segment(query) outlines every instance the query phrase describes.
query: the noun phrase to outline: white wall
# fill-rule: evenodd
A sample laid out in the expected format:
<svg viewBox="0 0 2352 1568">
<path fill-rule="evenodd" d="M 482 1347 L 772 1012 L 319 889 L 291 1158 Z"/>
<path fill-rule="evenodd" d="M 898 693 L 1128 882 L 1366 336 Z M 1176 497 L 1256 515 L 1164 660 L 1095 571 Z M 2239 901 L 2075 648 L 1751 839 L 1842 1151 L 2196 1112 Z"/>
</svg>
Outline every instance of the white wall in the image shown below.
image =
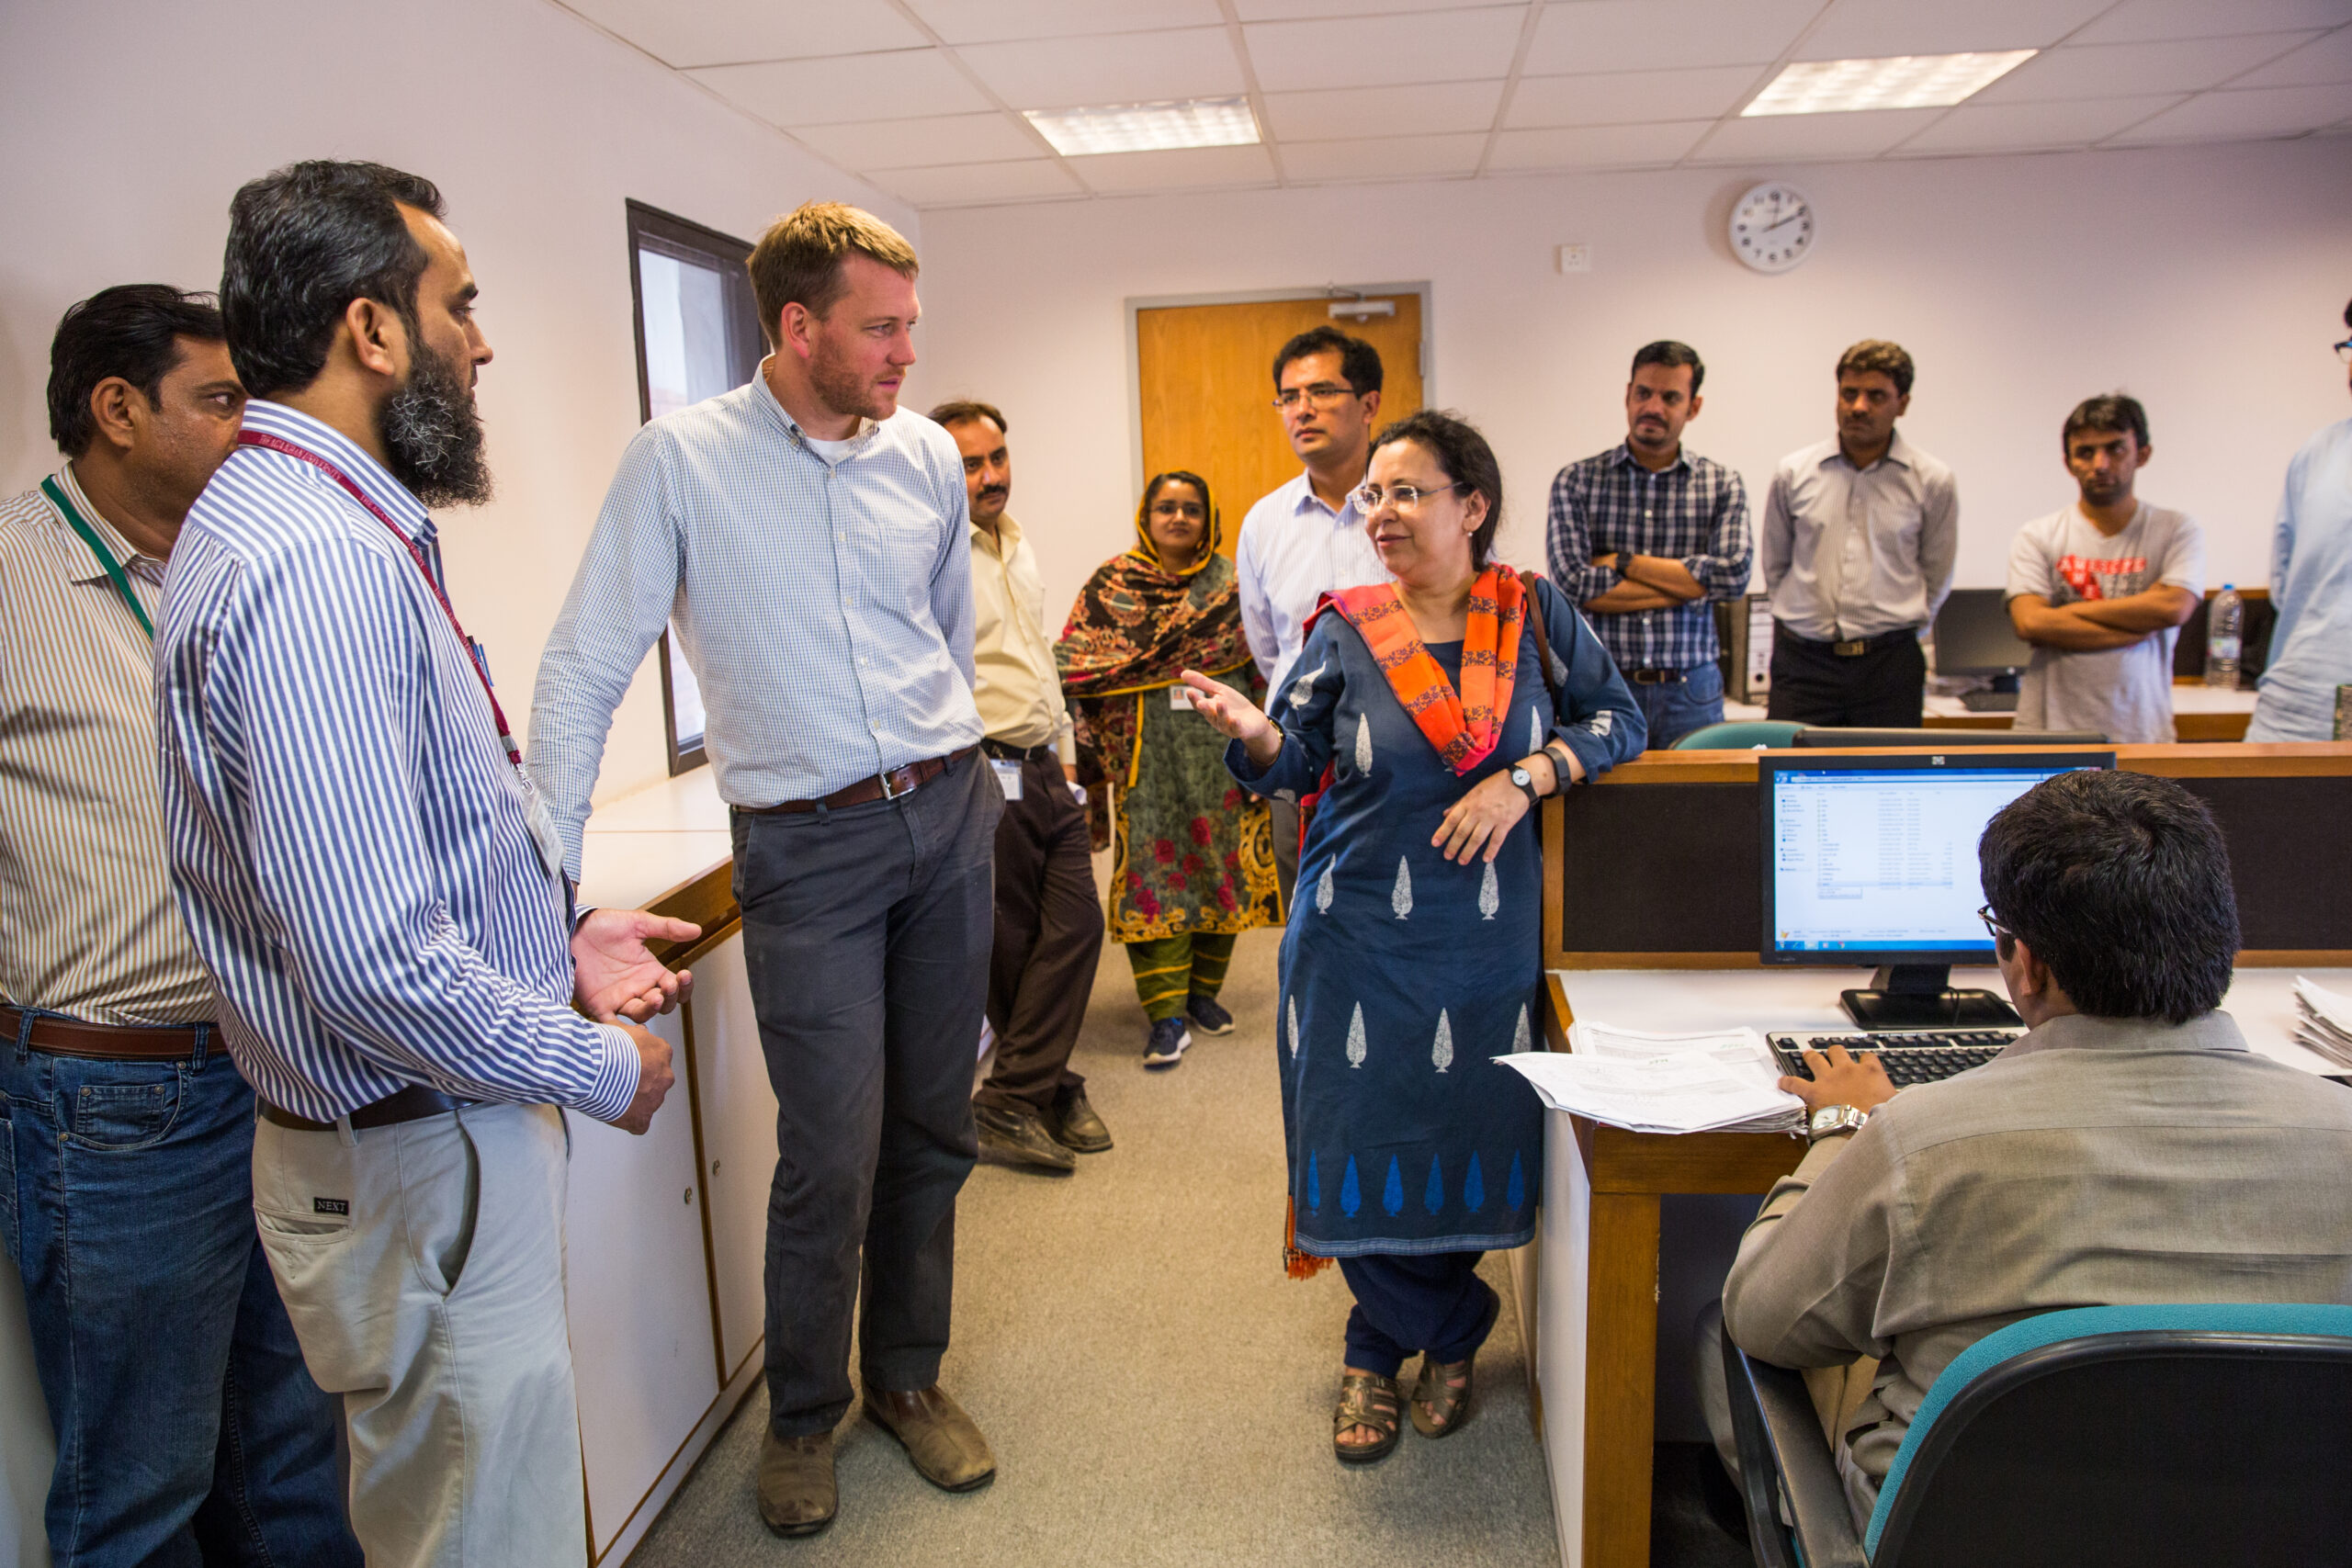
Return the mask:
<svg viewBox="0 0 2352 1568">
<path fill-rule="evenodd" d="M 1920 367 L 1906 435 L 1956 469 L 1963 505 L 1959 583 L 1997 585 L 2017 525 L 2074 499 L 2057 452 L 2062 418 L 2080 397 L 2121 387 L 2148 403 L 2156 453 L 2142 493 L 2197 513 L 2210 529 L 2213 577 L 2260 583 L 2283 464 L 2312 428 L 2352 413 L 2342 367 L 2329 353 L 2352 285 L 2352 139 L 2002 159 L 1445 182 L 941 210 L 926 215 L 926 385 L 998 401 L 1013 425 L 1016 513 L 1039 543 L 1052 614 L 1058 616 L 1090 570 L 1131 536 L 1136 434 L 1125 301 L 1131 298 L 1429 280 L 1432 397 L 1484 427 L 1506 468 L 1505 556 L 1540 568 L 1544 502 L 1556 468 L 1623 438 L 1622 390 L 1632 350 L 1657 336 L 1689 340 L 1709 362 L 1705 406 L 1689 443 L 1744 473 L 1756 503 L 1779 456 L 1832 434 L 1833 363 L 1843 345 L 1868 335 L 1902 341 Z M 1815 199 L 1823 233 L 1812 257 L 1792 274 L 1761 277 L 1735 262 L 1720 236 L 1731 197 L 1766 176 L 1788 177 Z M 1552 269 L 1555 245 L 1589 242 L 1597 270 L 1566 277 Z M 1220 497 L 1230 528 L 1252 497 Z"/>
<path fill-rule="evenodd" d="M 503 708 L 523 723 L 539 656 L 620 450 L 639 423 L 623 201 L 631 197 L 749 239 L 775 214 L 817 196 L 855 201 L 918 237 L 914 214 L 544 0 L 406 0 L 399 6 L 319 5 L 288 0 L 11 0 L 0 16 L 0 203 L 9 235 L 0 276 L 0 494 L 26 489 L 54 464 L 43 400 L 50 337 L 63 308 L 108 283 L 157 280 L 199 288 L 217 285 L 230 197 L 242 181 L 302 156 L 373 157 L 436 180 L 483 290 L 481 319 L 497 356 L 480 382 L 500 498 L 487 508 L 441 515 L 453 597 L 467 627 L 487 645 Z M 650 660 L 616 721 L 597 796 L 607 799 L 665 775 L 660 698 Z"/>
</svg>

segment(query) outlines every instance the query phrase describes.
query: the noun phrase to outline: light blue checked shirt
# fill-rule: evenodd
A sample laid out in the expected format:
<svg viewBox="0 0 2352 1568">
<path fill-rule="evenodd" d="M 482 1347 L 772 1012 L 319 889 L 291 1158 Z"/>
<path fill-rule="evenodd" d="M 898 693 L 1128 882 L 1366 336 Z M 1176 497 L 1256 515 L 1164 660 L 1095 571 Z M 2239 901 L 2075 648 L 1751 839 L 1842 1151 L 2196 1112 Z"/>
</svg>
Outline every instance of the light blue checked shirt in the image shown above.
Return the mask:
<svg viewBox="0 0 2352 1568">
<path fill-rule="evenodd" d="M 567 1106 L 608 1122 L 636 1095 L 639 1058 L 627 1033 L 574 1013 L 564 890 L 534 847 L 526 783 L 508 761 L 474 666 L 410 555 L 382 525 L 317 467 L 269 449 L 240 446 L 219 470 L 187 518 L 170 558 L 155 644 L 163 805 L 176 903 L 223 999 L 222 1033 L 242 1072 L 269 1103 L 324 1122 L 417 1082 L 469 1098 Z M 423 505 L 367 453 L 326 425 L 280 404 L 249 402 L 243 426 L 302 446 L 335 465 L 438 563 L 434 526 Z"/>
<path fill-rule="evenodd" d="M 540 666 L 532 711 L 529 772 L 555 815 L 572 874 L 612 716 L 646 654 L 671 617 L 701 688 L 718 792 L 729 805 L 753 807 L 825 796 L 878 773 L 977 744 L 985 732 L 975 704 L 967 501 L 959 450 L 943 428 L 906 409 L 864 428 L 831 457 L 813 446 L 760 376 L 743 387 L 647 423 L 627 447 Z"/>
</svg>

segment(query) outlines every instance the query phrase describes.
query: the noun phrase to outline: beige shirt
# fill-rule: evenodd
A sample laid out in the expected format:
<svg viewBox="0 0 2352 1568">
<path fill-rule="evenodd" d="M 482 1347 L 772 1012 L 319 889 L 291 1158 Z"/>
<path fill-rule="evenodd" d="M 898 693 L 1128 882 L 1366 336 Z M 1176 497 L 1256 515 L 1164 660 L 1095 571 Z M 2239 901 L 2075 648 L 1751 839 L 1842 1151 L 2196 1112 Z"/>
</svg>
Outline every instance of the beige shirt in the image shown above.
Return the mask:
<svg viewBox="0 0 2352 1568">
<path fill-rule="evenodd" d="M 1958 510 L 1954 479 L 1945 464 L 1913 446 L 1896 432 L 1885 455 L 1867 468 L 1856 468 L 1835 438 L 1785 457 L 1776 468 L 1767 496 L 1759 538 L 1759 560 L 1774 619 L 1800 637 L 1821 642 L 1866 638 L 1901 628 L 1927 626 L 1950 590 L 1956 562 Z"/>
<path fill-rule="evenodd" d="M 974 524 L 970 533 L 974 619 L 975 699 L 989 739 L 1022 749 L 1055 744 L 1063 761 L 1075 762 L 1074 743 L 1053 652 L 1053 640 L 1044 629 L 1044 590 L 1035 554 L 1012 518 L 1001 516 L 998 538 Z"/>
<path fill-rule="evenodd" d="M 1981 1069 L 1901 1092 L 1852 1137 L 1825 1139 L 1773 1190 L 1743 1241 L 1723 1297 L 1726 1331 L 1747 1351 L 1781 1366 L 1826 1367 L 1866 1356 L 1882 1358 L 1872 1390 L 1846 1427 L 1850 1501 L 1866 1511 L 1929 1386 L 1961 1350 L 2026 1315 L 2082 1306 L 2216 1301 L 2352 1304 L 2352 1091 L 2247 1051 L 2234 1021 L 2218 1010 L 2181 1025 L 2068 1015 L 2044 1022 Z"/>
<path fill-rule="evenodd" d="M 89 548 L 38 488 L 0 503 L 0 998 L 109 1025 L 190 1023 L 215 1017 L 214 992 L 171 898 L 160 807 L 153 646 Z M 82 493 L 68 465 L 57 476 L 62 490 L 119 565 L 152 621 L 158 615 L 164 562 L 137 553 Z"/>
</svg>

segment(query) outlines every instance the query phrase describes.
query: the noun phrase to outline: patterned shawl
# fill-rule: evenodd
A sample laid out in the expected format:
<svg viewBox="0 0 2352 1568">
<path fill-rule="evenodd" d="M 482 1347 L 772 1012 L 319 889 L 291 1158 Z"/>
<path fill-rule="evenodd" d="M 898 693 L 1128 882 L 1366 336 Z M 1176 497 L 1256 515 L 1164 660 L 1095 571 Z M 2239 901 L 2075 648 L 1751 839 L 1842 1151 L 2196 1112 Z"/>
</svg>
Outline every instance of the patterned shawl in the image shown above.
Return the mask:
<svg viewBox="0 0 2352 1568">
<path fill-rule="evenodd" d="M 1327 596 L 1316 614 L 1334 608 L 1360 632 L 1398 701 L 1442 759 L 1458 776 L 1466 774 L 1491 755 L 1512 697 L 1521 631 L 1530 610 L 1521 577 L 1500 562 L 1490 562 L 1473 581 L 1458 692 L 1421 641 L 1393 582 L 1349 589 Z"/>
<path fill-rule="evenodd" d="M 1078 596 L 1055 650 L 1065 695 L 1072 715 L 1080 783 L 1089 787 L 1097 849 L 1108 843 L 1108 818 L 1101 785 L 1107 781 L 1124 786 L 1133 782 L 1140 735 L 1136 695 L 1172 684 L 1187 667 L 1218 678 L 1246 666 L 1253 686 L 1259 680 L 1244 634 L 1234 563 L 1216 551 L 1220 531 L 1213 515 L 1199 561 L 1181 574 L 1163 568 L 1138 508 L 1137 547 L 1100 566 Z"/>
</svg>

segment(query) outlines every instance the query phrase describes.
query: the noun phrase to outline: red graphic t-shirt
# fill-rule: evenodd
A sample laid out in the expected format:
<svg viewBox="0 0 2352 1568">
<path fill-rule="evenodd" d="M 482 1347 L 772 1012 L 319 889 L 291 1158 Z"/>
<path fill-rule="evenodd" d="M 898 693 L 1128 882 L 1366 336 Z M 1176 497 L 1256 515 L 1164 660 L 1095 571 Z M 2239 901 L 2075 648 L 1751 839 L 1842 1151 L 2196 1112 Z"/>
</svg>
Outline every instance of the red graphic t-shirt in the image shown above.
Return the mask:
<svg viewBox="0 0 2352 1568">
<path fill-rule="evenodd" d="M 2085 601 L 2128 597 L 2143 590 L 2148 563 L 2145 555 L 2109 558 L 2089 558 L 2071 553 L 2061 558 L 2055 566 L 2056 575 L 2075 591 L 2076 598 Z"/>
</svg>

